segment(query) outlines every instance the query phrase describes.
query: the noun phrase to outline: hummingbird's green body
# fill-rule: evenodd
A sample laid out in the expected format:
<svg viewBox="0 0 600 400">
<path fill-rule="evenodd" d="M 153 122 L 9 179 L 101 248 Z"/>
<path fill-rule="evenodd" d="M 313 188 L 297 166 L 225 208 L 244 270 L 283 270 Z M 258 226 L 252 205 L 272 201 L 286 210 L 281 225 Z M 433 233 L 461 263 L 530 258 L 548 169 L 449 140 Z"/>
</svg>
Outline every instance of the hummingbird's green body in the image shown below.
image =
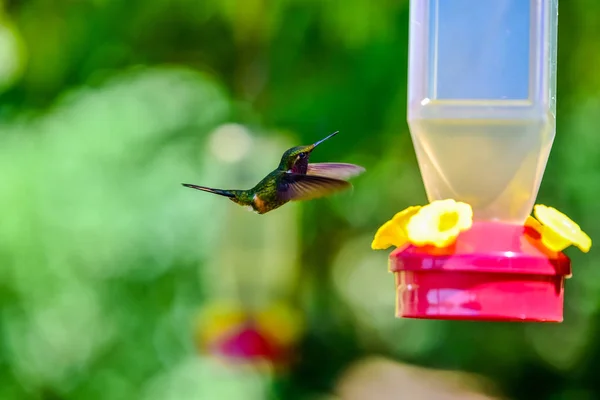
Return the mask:
<svg viewBox="0 0 600 400">
<path fill-rule="evenodd" d="M 270 173 L 254 187 L 248 190 L 233 190 L 223 191 L 229 193 L 224 195 L 228 197 L 234 202 L 240 205 L 249 207 L 260 215 L 280 207 L 288 201 L 281 198 L 277 195 L 278 182 L 280 182 L 285 172 L 275 170 Z M 215 191 L 216 194 L 222 194 Z M 234 196 L 227 196 L 231 194 Z"/>
<path fill-rule="evenodd" d="M 188 184 L 183 184 L 184 186 L 216 194 L 227 197 L 237 204 L 248 207 L 259 214 L 263 214 L 280 207 L 290 201 L 297 200 L 307 200 L 324 196 L 351 187 L 351 184 L 344 179 L 363 173 L 365 168 L 352 164 L 334 163 L 320 163 L 308 164 L 309 156 L 316 146 L 338 133 L 336 132 L 314 144 L 306 146 L 299 146 L 289 149 L 283 154 L 279 166 L 252 188 L 247 190 L 223 190 Z"/>
</svg>

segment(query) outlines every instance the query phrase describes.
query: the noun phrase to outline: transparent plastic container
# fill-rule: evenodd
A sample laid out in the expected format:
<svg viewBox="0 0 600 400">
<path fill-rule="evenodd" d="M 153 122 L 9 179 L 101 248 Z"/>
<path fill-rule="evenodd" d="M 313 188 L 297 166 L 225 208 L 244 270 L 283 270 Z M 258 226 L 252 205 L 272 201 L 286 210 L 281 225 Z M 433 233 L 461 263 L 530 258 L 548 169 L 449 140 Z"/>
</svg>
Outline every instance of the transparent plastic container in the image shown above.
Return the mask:
<svg viewBox="0 0 600 400">
<path fill-rule="evenodd" d="M 448 198 L 472 204 L 475 220 L 522 224 L 532 210 L 555 135 L 555 103 L 558 0 L 411 0 L 408 120 L 412 138 L 429 201 Z"/>
</svg>

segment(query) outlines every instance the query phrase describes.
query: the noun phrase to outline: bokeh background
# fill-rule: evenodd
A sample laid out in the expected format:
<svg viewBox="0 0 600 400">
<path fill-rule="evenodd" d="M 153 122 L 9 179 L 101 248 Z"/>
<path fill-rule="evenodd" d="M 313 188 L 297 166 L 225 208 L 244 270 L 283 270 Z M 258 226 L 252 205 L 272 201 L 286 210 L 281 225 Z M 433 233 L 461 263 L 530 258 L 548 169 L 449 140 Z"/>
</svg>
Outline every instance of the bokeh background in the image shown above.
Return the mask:
<svg viewBox="0 0 600 400">
<path fill-rule="evenodd" d="M 0 0 L 0 399 L 325 399 L 552 399 L 600 399 L 600 268 L 596 250 L 584 255 L 570 248 L 575 274 L 566 284 L 565 323 L 554 325 L 395 320 L 393 277 L 387 273 L 387 253 L 370 250 L 372 235 L 394 212 L 426 200 L 406 122 L 408 1 L 221 0 Z M 560 2 L 558 78 L 558 131 L 537 202 L 552 205 L 576 220 L 594 238 L 600 237 L 600 68 L 600 3 L 594 0 Z M 288 205 L 264 217 L 252 214 L 222 198 L 181 188 L 181 181 L 226 188 L 250 187 L 276 165 L 283 150 L 294 145 L 311 143 L 336 129 L 342 132 L 314 153 L 313 160 L 351 162 L 365 166 L 368 172 L 355 180 L 355 190 L 327 199 Z M 224 360 L 223 354 L 243 356 L 243 363 Z"/>
</svg>

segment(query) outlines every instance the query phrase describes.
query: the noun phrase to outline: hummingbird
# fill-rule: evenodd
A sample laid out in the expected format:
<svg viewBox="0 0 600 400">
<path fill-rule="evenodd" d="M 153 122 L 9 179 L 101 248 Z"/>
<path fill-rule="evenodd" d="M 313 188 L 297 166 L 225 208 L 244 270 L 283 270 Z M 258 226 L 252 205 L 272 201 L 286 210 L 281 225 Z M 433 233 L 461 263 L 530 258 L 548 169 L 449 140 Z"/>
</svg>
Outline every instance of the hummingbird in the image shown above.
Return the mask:
<svg viewBox="0 0 600 400">
<path fill-rule="evenodd" d="M 285 151 L 277 168 L 271 172 L 251 189 L 245 190 L 224 190 L 189 184 L 182 184 L 183 186 L 223 196 L 238 204 L 246 207 L 259 214 L 264 214 L 280 207 L 290 201 L 309 200 L 329 195 L 353 187 L 347 180 L 364 172 L 364 168 L 357 165 L 345 163 L 309 163 L 309 159 L 313 150 L 322 143 L 339 133 L 337 131 L 311 145 L 296 146 Z"/>
</svg>

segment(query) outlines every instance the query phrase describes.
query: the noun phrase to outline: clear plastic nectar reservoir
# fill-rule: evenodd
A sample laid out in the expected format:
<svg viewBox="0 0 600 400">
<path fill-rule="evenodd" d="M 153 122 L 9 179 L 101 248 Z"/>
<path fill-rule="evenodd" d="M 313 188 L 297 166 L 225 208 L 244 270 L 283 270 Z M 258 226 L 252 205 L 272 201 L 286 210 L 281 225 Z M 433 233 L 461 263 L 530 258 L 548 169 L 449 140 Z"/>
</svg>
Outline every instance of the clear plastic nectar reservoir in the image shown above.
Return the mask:
<svg viewBox="0 0 600 400">
<path fill-rule="evenodd" d="M 493 220 L 522 224 L 531 212 L 543 175 L 555 134 L 555 100 L 558 0 L 411 0 L 408 122 L 429 201 L 451 198 L 471 204 L 476 220 Z"/>
</svg>

